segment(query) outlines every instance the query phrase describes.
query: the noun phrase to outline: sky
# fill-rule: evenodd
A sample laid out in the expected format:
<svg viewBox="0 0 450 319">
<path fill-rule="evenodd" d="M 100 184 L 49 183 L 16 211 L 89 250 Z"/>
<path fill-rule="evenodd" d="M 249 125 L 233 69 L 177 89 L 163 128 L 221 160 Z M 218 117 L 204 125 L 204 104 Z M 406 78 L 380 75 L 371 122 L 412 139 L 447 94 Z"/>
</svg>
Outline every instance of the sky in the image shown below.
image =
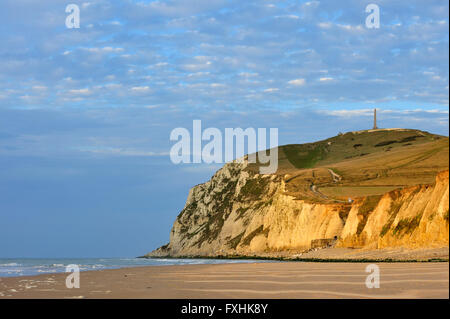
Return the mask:
<svg viewBox="0 0 450 319">
<path fill-rule="evenodd" d="M 1 0 L 0 9 L 0 257 L 129 257 L 142 255 L 168 242 L 171 226 L 184 205 L 190 188 L 209 179 L 222 164 L 173 164 L 168 155 L 173 142 L 169 141 L 170 132 L 179 126 L 192 130 L 192 120 L 200 119 L 204 128 L 279 128 L 279 144 L 311 142 L 330 137 L 342 132 L 371 128 L 373 107 L 378 109 L 378 126 L 414 128 L 448 136 L 449 32 L 448 1 L 359 1 L 240 1 L 236 0 L 122 1 Z M 67 29 L 65 7 L 72 3 L 80 7 L 80 28 Z M 380 7 L 380 28 L 367 28 L 365 8 L 372 2 Z"/>
</svg>

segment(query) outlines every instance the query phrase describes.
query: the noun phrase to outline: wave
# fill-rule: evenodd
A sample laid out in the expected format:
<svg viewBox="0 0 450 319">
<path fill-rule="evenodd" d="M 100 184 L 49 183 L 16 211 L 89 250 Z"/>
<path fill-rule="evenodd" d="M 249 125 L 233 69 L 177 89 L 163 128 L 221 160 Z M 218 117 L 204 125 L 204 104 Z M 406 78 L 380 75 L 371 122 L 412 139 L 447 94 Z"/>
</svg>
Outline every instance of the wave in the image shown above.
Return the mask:
<svg viewBox="0 0 450 319">
<path fill-rule="evenodd" d="M 72 264 L 78 265 L 80 271 L 93 271 L 107 269 L 114 269 L 128 267 L 151 266 L 178 265 L 212 264 L 223 263 L 227 263 L 250 262 L 246 260 L 235 260 L 195 259 L 174 259 L 170 258 L 154 259 L 130 258 L 87 258 L 77 259 L 24 259 L 0 260 L 0 273 L 0 277 L 21 276 L 29 276 L 47 273 L 61 273 L 66 271 L 66 266 Z M 256 262 L 254 259 L 252 262 Z"/>
</svg>

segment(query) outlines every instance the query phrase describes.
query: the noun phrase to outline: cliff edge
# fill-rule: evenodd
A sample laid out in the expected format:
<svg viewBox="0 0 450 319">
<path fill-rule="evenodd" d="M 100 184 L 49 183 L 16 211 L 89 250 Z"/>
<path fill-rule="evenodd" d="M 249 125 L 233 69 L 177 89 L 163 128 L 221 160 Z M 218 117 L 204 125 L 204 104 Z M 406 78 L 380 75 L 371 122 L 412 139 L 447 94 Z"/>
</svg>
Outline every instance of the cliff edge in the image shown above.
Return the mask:
<svg viewBox="0 0 450 319">
<path fill-rule="evenodd" d="M 190 190 L 185 206 L 176 219 L 170 234 L 170 242 L 150 253 L 146 257 L 215 256 L 239 255 L 244 256 L 293 256 L 323 247 L 360 248 L 370 250 L 392 248 L 416 249 L 448 247 L 449 235 L 449 182 L 448 159 L 442 152 L 448 151 L 448 139 L 436 138 L 421 144 L 406 145 L 410 138 L 396 149 L 379 149 L 367 155 L 362 163 L 359 155 L 331 162 L 329 155 L 332 149 L 324 150 L 326 156 L 320 157 L 312 167 L 304 168 L 281 166 L 277 174 L 261 175 L 245 161 L 225 164 L 209 181 Z M 360 133 L 353 133 L 352 144 L 362 144 Z M 291 150 L 281 149 L 281 159 Z M 321 144 L 330 146 L 329 140 Z M 416 183 L 421 180 L 429 183 Z M 430 175 L 434 176 L 430 183 Z M 383 142 L 376 141 L 375 145 Z"/>
</svg>

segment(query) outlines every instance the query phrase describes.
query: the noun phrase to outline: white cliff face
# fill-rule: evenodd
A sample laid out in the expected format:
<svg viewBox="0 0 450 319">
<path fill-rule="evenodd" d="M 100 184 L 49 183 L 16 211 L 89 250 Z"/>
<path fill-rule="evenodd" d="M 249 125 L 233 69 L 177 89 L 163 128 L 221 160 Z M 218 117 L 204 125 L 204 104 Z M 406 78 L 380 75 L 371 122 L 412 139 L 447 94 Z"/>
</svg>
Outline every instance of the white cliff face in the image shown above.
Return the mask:
<svg viewBox="0 0 450 319">
<path fill-rule="evenodd" d="M 439 174 L 434 185 L 422 185 L 394 191 L 378 197 L 361 198 L 350 204 L 322 204 L 306 202 L 285 194 L 285 185 L 282 177 L 274 175 L 259 175 L 246 170 L 246 163 L 228 163 L 207 182 L 191 189 L 185 207 L 175 221 L 170 236 L 170 243 L 152 252 L 148 256 L 198 256 L 237 255 L 253 255 L 276 254 L 280 252 L 296 253 L 309 249 L 312 240 L 339 237 L 338 246 L 376 248 L 401 246 L 406 247 L 441 247 L 448 246 L 448 171 Z"/>
</svg>

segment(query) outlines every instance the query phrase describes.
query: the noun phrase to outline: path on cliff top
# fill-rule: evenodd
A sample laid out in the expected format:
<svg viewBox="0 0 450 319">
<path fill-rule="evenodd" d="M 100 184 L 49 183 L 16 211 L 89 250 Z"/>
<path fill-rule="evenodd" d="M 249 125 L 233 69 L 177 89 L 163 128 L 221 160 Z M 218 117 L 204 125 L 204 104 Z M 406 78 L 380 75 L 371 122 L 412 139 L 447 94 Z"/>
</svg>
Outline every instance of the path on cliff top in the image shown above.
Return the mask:
<svg viewBox="0 0 450 319">
<path fill-rule="evenodd" d="M 332 170 L 333 169 L 328 168 L 328 170 L 330 173 L 333 179 L 333 183 L 334 182 L 336 183 L 341 181 L 342 179 L 343 178 Z"/>
<path fill-rule="evenodd" d="M 338 200 L 330 197 L 324 194 L 318 190 L 316 185 L 312 183 L 310 187 L 310 190 L 315 194 L 325 199 L 343 203 L 346 203 L 346 201 Z M 333 169 L 328 168 L 329 173 L 330 173 L 334 183 L 337 183 L 341 181 L 342 179 L 343 178 L 332 170 Z M 313 177 L 314 175 L 314 170 L 313 172 Z"/>
</svg>

